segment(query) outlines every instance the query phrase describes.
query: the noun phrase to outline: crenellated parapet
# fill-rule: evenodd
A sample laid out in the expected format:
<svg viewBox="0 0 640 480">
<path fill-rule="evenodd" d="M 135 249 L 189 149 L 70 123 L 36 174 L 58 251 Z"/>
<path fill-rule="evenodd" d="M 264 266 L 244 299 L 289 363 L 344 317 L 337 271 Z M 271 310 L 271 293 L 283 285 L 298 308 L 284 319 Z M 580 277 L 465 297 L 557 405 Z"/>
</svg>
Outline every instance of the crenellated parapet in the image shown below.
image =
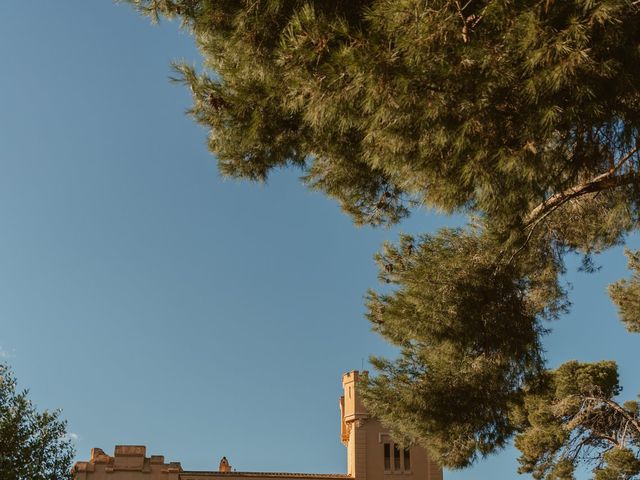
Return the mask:
<svg viewBox="0 0 640 480">
<path fill-rule="evenodd" d="M 149 480 L 178 480 L 182 469 L 180 463 L 176 462 L 165 463 L 164 456 L 158 455 L 146 456 L 146 447 L 137 445 L 120 445 L 115 447 L 114 455 L 110 456 L 99 448 L 92 448 L 90 461 L 83 461 L 75 463 L 73 470 L 75 480 L 118 480 L 130 477 L 129 473 L 138 472 L 148 474 L 144 477 Z"/>
</svg>

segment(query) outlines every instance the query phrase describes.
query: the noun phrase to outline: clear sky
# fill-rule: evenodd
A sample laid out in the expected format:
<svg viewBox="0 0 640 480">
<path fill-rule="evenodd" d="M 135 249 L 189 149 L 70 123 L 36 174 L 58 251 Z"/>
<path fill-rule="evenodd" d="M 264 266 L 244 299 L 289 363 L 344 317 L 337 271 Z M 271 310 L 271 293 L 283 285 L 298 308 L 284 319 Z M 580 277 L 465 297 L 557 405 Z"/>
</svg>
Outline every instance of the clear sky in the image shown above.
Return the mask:
<svg viewBox="0 0 640 480">
<path fill-rule="evenodd" d="M 224 454 L 238 470 L 343 472 L 347 453 L 339 441 L 338 399 L 342 372 L 364 366 L 369 354 L 393 355 L 393 351 L 371 332 L 364 317 L 363 294 L 377 283 L 372 256 L 384 239 L 394 240 L 399 232 L 427 232 L 454 221 L 421 210 L 394 230 L 356 229 L 333 201 L 304 189 L 294 171 L 276 173 L 265 186 L 221 179 L 206 146 L 206 133 L 183 114 L 191 100 L 186 89 L 168 82 L 170 60 L 200 61 L 192 39 L 170 22 L 155 27 L 126 6 L 105 0 L 32 1 L 0 1 L 0 186 L 0 357 L 12 365 L 20 382 L 40 408 L 62 408 L 76 443 L 78 459 L 86 459 L 92 446 L 111 453 L 115 444 L 146 444 L 149 453 L 162 454 L 189 469 L 214 469 Z M 566 279 L 572 283 L 573 313 L 554 325 L 546 345 L 551 366 L 572 358 L 583 360 L 617 359 L 627 398 L 640 391 L 637 357 L 640 337 L 625 333 L 606 294 L 606 284 L 627 274 L 620 248 L 597 259 L 603 269 L 596 275 L 577 273 L 575 261 Z M 517 453 L 510 449 L 464 472 L 445 473 L 447 479 L 514 479 Z"/>
</svg>

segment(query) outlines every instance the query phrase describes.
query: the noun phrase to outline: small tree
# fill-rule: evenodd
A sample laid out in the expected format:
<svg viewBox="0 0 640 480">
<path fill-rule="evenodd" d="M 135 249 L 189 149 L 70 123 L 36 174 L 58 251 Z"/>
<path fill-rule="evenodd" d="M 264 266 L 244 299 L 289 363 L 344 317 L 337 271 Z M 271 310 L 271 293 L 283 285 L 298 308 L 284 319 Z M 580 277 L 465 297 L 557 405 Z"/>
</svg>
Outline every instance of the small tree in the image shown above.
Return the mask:
<svg viewBox="0 0 640 480">
<path fill-rule="evenodd" d="M 66 422 L 60 419 L 60 410 L 38 412 L 27 396 L 29 391 L 17 391 L 15 378 L 10 368 L 5 364 L 0 364 L 0 480 L 55 480 L 72 479 L 71 464 L 74 454 L 74 449 L 66 433 Z"/>
</svg>

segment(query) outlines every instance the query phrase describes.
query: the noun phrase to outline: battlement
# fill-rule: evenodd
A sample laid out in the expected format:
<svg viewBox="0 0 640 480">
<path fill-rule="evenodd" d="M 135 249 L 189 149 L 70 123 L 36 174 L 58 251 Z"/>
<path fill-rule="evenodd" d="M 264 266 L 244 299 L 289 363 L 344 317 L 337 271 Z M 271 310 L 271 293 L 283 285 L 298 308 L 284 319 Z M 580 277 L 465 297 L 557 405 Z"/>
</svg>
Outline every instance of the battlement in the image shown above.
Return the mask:
<svg viewBox="0 0 640 480">
<path fill-rule="evenodd" d="M 111 474 L 119 472 L 138 472 L 155 474 L 166 480 L 177 480 L 179 473 L 183 471 L 179 462 L 166 463 L 163 455 L 146 456 L 146 447 L 138 445 L 116 445 L 113 456 L 108 455 L 101 448 L 92 448 L 90 460 L 77 462 L 72 470 L 77 480 L 86 480 L 89 473 L 92 479 L 100 480 L 104 478 L 111 478 Z"/>
<path fill-rule="evenodd" d="M 349 423 L 359 419 L 366 419 L 369 415 L 361 400 L 358 390 L 358 382 L 366 380 L 368 373 L 367 371 L 360 372 L 356 370 L 347 372 L 343 375 L 342 380 L 344 394 L 340 400 L 342 423 L 341 429 L 342 441 L 346 442 L 345 435 L 349 435 L 345 432 L 345 428 Z"/>
</svg>

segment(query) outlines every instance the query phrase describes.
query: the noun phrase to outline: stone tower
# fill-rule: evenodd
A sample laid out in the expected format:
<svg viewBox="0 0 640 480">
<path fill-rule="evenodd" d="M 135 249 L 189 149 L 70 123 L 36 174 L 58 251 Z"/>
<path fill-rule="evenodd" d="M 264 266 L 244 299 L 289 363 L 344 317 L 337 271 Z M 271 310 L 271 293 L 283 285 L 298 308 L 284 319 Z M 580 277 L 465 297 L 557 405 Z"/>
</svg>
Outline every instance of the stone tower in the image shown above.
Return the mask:
<svg viewBox="0 0 640 480">
<path fill-rule="evenodd" d="M 357 371 L 352 371 L 343 375 L 342 379 L 344 394 L 340 399 L 341 415 L 341 439 L 347 448 L 347 475 L 358 480 L 443 480 L 442 468 L 430 459 L 426 452 L 419 447 L 401 448 L 394 443 L 387 430 L 374 418 L 370 417 L 360 398 L 358 387 L 362 374 Z"/>
</svg>

